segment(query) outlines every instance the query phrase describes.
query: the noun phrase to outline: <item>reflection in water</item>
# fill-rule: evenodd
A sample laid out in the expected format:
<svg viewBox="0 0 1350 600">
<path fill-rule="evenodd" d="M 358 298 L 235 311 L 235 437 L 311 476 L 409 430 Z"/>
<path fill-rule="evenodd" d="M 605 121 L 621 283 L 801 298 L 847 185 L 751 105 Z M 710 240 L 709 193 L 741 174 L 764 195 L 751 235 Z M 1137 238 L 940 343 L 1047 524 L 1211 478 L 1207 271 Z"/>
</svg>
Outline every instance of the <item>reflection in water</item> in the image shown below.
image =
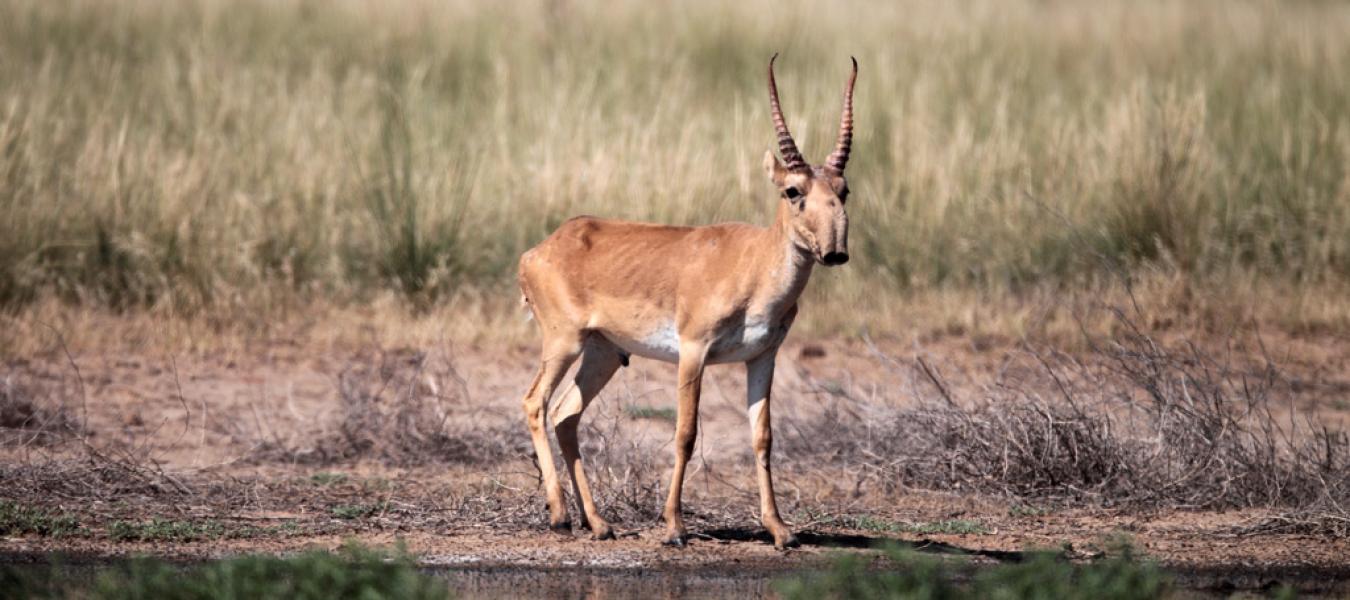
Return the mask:
<svg viewBox="0 0 1350 600">
<path fill-rule="evenodd" d="M 556 598 L 581 599 L 642 598 L 647 600 L 682 598 L 760 598 L 770 595 L 772 580 L 785 574 L 760 571 L 739 574 L 732 572 L 709 574 L 689 570 L 665 571 L 632 569 L 616 570 L 502 568 L 440 569 L 429 571 L 433 575 L 447 580 L 456 597 L 464 599 L 495 598 Z"/>
</svg>

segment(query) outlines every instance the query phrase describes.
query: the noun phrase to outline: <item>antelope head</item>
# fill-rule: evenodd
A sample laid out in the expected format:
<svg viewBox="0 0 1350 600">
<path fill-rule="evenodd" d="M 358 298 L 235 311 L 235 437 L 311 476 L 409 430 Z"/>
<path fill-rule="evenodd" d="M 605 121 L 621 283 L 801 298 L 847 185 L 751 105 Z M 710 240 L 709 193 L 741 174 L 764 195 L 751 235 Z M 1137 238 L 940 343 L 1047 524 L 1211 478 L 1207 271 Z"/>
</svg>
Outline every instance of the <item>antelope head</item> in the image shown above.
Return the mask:
<svg viewBox="0 0 1350 600">
<path fill-rule="evenodd" d="M 777 187 L 788 221 L 788 231 L 794 244 L 812 255 L 817 262 L 827 266 L 841 265 L 848 261 L 847 243 L 848 221 L 845 206 L 849 191 L 844 172 L 849 156 L 853 130 L 852 99 L 857 73 L 857 59 L 852 59 L 852 72 L 845 88 L 840 128 L 835 149 L 821 166 L 813 166 L 807 163 L 797 148 L 782 114 L 773 71 L 776 53 L 770 62 L 768 75 L 771 111 L 782 161 L 771 150 L 766 152 L 763 165 L 771 180 Z"/>
</svg>

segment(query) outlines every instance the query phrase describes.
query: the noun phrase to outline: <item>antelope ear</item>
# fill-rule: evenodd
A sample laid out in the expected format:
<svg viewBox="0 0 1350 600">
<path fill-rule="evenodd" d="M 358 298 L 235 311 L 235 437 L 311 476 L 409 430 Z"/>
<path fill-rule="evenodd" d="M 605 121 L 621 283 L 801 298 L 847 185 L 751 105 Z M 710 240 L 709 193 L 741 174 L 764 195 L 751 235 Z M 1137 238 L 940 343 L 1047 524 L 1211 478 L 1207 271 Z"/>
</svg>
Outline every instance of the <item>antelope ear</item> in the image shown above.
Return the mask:
<svg viewBox="0 0 1350 600">
<path fill-rule="evenodd" d="M 767 175 L 774 184 L 780 187 L 784 186 L 785 178 L 788 172 L 787 170 L 775 155 L 772 150 L 767 150 L 763 162 L 763 166 Z"/>
</svg>

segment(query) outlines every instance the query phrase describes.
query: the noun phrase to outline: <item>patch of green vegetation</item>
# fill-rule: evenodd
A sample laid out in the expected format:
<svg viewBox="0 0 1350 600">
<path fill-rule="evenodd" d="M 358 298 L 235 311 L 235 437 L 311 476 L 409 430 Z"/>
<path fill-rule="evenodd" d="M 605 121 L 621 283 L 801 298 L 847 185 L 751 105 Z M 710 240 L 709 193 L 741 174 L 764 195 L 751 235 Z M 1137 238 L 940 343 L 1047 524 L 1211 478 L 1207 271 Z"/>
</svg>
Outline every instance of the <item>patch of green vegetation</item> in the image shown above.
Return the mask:
<svg viewBox="0 0 1350 600">
<path fill-rule="evenodd" d="M 0 535 L 18 535 L 31 534 L 43 536 L 60 537 L 78 534 L 84 532 L 76 517 L 62 513 L 58 513 L 39 507 L 23 505 L 8 501 L 0 501 Z"/>
<path fill-rule="evenodd" d="M 387 478 L 379 477 L 361 478 L 360 483 L 361 489 L 366 492 L 376 492 L 387 491 L 393 488 L 393 482 Z"/>
<path fill-rule="evenodd" d="M 627 405 L 624 409 L 625 413 L 631 418 L 638 419 L 647 419 L 671 422 L 675 422 L 677 418 L 677 413 L 676 409 L 668 407 L 657 407 L 634 405 Z"/>
<path fill-rule="evenodd" d="M 988 527 L 978 521 L 959 519 L 903 525 L 902 531 L 919 534 L 973 534 L 977 535 L 989 533 Z"/>
<path fill-rule="evenodd" d="M 149 521 L 137 521 L 119 520 L 111 522 L 107 529 L 108 537 L 116 541 L 194 541 L 206 539 L 218 539 L 225 536 L 226 529 L 221 523 L 214 521 L 192 521 L 155 518 Z"/>
<path fill-rule="evenodd" d="M 108 538 L 117 541 L 153 541 L 182 542 L 221 539 L 248 539 L 297 533 L 300 529 L 299 524 L 293 521 L 288 521 L 276 526 L 259 527 L 250 525 L 234 526 L 215 520 L 195 521 L 154 518 L 149 521 L 136 521 L 120 520 L 110 523 L 107 529 Z"/>
<path fill-rule="evenodd" d="M 327 486 L 336 485 L 344 483 L 348 480 L 348 474 L 336 472 L 319 472 L 311 475 L 309 481 L 314 484 L 320 486 Z"/>
<path fill-rule="evenodd" d="M 1011 506 L 1008 513 L 1010 517 L 1037 517 L 1046 515 L 1050 513 L 1049 509 L 1045 507 L 1019 503 Z"/>
<path fill-rule="evenodd" d="M 910 523 L 889 520 L 867 515 L 850 515 L 813 519 L 824 524 L 845 528 L 886 533 L 939 534 L 984 534 L 989 532 L 988 527 L 978 521 L 962 519 L 943 520 L 930 522 Z"/>
<path fill-rule="evenodd" d="M 69 577 L 58 566 L 45 573 L 35 574 L 8 566 L 0 567 L 0 588 L 23 598 L 88 598 L 100 600 L 145 599 L 186 600 L 289 599 L 301 600 L 337 598 L 440 600 L 451 596 L 445 583 L 416 570 L 413 559 L 401 548 L 391 552 L 370 549 L 350 544 L 336 553 L 317 551 L 290 557 L 246 556 L 185 568 L 153 559 L 134 560 L 102 574 L 91 582 Z"/>
<path fill-rule="evenodd" d="M 364 518 L 376 515 L 388 509 L 388 503 L 380 503 L 345 505 L 339 505 L 330 508 L 330 514 L 337 518 L 351 520 Z"/>
<path fill-rule="evenodd" d="M 227 527 L 223 537 L 231 539 L 247 539 L 278 536 L 294 535 L 301 532 L 300 524 L 292 520 L 288 520 L 278 525 L 261 527 L 255 526 Z"/>
<path fill-rule="evenodd" d="M 970 598 L 985 598 L 1001 600 L 1032 599 L 1077 599 L 1126 600 L 1158 598 L 1166 593 L 1169 581 L 1153 563 L 1137 558 L 1129 545 L 1121 543 L 1109 559 L 1081 565 L 1065 562 L 1052 553 L 1036 553 L 1024 562 L 999 566 L 980 571 L 972 578 L 960 577 L 961 573 L 936 558 L 908 550 L 892 547 L 883 550 L 894 566 L 879 570 L 868 569 L 869 557 L 856 554 L 840 555 L 828 572 L 780 581 L 774 585 L 782 597 L 790 599 L 821 598 L 825 597 L 859 599 L 903 598 L 916 600 Z"/>
<path fill-rule="evenodd" d="M 895 522 L 866 515 L 860 515 L 858 516 L 851 516 L 835 517 L 828 520 L 828 524 L 836 526 L 869 531 L 888 532 L 893 532 L 900 531 L 901 524 Z"/>
</svg>

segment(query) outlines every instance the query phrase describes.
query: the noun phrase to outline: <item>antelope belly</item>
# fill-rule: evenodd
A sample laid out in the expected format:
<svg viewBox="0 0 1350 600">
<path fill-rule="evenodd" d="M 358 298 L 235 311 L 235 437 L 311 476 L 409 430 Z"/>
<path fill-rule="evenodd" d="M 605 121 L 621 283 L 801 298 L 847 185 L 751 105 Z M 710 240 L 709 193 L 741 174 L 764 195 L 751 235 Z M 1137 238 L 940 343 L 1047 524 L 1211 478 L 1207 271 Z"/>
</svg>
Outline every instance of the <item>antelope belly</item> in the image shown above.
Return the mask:
<svg viewBox="0 0 1350 600">
<path fill-rule="evenodd" d="M 603 331 L 605 337 L 628 353 L 646 358 L 674 363 L 678 363 L 679 355 L 680 339 L 674 323 L 670 321 L 648 331 L 637 334 L 609 331 Z"/>
</svg>

